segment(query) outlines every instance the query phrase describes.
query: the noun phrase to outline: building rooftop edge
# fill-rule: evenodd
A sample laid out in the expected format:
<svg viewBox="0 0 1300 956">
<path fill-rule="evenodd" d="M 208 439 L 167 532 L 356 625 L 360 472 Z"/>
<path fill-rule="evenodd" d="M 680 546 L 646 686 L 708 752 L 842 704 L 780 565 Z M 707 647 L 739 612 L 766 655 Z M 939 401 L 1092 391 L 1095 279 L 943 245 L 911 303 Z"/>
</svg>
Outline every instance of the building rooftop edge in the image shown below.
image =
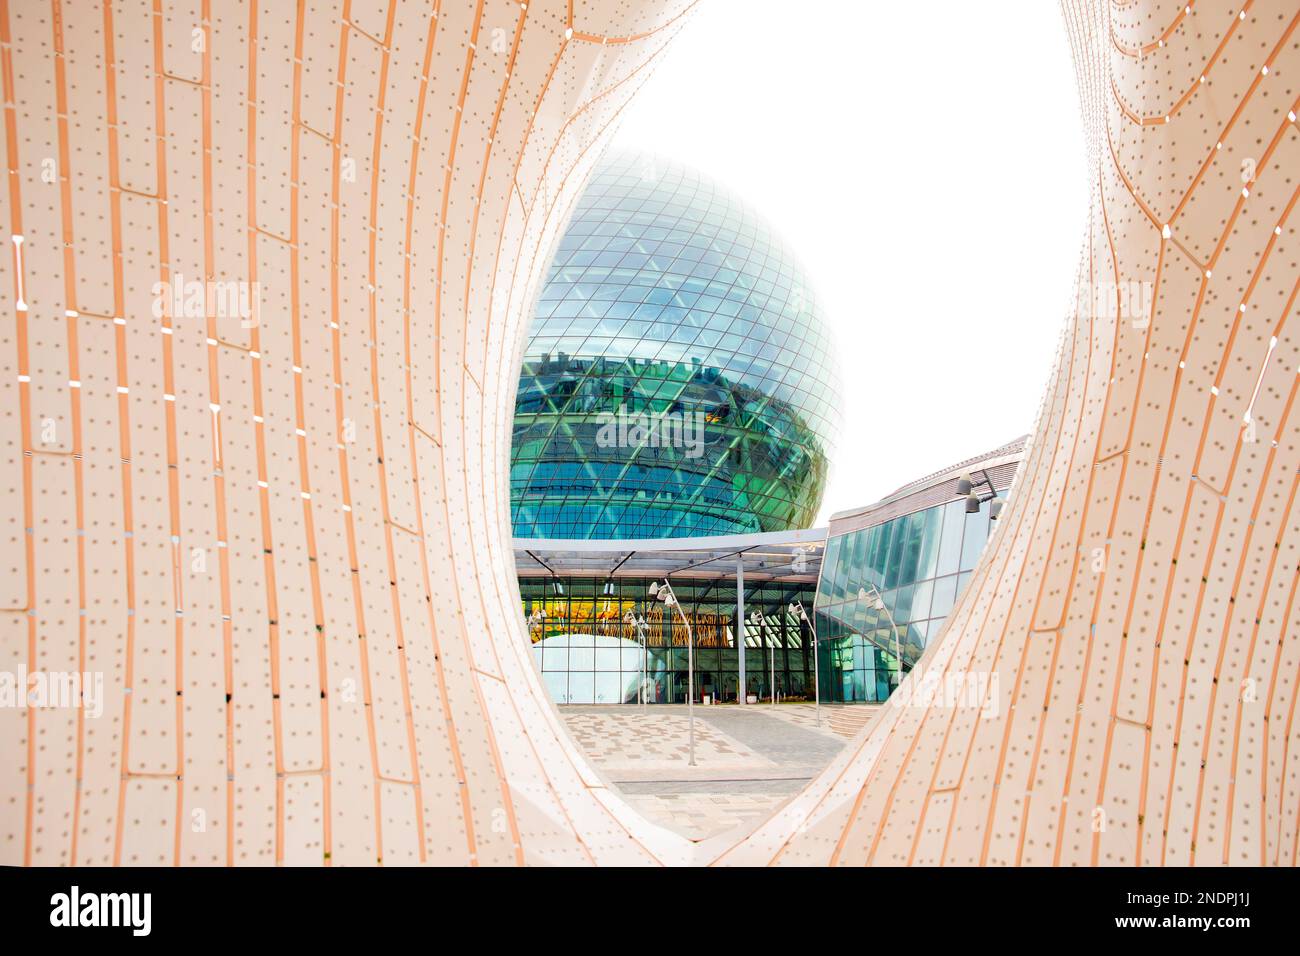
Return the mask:
<svg viewBox="0 0 1300 956">
<path fill-rule="evenodd" d="M 829 532 L 828 525 L 812 528 L 770 532 L 674 538 L 609 539 L 521 538 L 512 538 L 512 549 L 518 551 L 554 551 L 563 550 L 577 553 L 660 551 L 737 550 L 766 546 L 793 545 L 824 542 Z"/>
<path fill-rule="evenodd" d="M 984 453 L 953 464 L 931 474 L 903 485 L 884 497 L 870 504 L 846 509 L 833 513 L 829 518 L 831 525 L 855 516 L 865 514 L 951 479 L 962 472 L 977 467 L 989 468 L 1021 458 L 1031 435 L 1027 433 L 1010 442 Z"/>
</svg>

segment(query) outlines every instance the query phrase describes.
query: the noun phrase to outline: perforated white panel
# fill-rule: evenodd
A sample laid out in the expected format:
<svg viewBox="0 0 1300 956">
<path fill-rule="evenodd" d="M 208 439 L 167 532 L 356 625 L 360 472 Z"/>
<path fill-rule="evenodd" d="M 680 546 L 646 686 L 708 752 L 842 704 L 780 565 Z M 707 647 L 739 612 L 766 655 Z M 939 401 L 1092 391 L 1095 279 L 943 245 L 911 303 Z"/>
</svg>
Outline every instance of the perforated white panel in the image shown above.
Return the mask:
<svg viewBox="0 0 1300 956">
<path fill-rule="evenodd" d="M 0 665 L 5 671 L 102 673 L 103 715 L 78 707 L 0 708 L 0 862 L 36 864 L 631 863 L 684 857 L 685 846 L 608 798 L 561 729 L 521 642 L 503 483 L 519 341 L 546 252 L 614 120 L 689 17 L 689 1 L 431 0 L 9 0 L 0 4 L 7 190 L 0 191 L 7 254 L 0 258 L 0 284 L 6 291 L 0 431 Z M 257 308 L 226 308 L 231 288 Z"/>
</svg>

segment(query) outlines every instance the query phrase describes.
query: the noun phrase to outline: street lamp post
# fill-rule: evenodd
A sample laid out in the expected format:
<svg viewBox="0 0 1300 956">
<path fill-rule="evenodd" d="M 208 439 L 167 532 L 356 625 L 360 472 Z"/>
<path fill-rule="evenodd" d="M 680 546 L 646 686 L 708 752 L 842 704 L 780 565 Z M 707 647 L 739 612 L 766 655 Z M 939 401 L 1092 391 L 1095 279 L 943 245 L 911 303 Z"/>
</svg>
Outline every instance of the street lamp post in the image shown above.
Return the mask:
<svg viewBox="0 0 1300 956">
<path fill-rule="evenodd" d="M 643 711 L 645 703 L 645 691 L 647 679 L 647 626 L 644 616 L 639 616 L 632 611 L 628 611 L 624 617 L 624 622 L 634 627 L 642 645 L 641 672 L 638 690 L 638 703 Z"/>
<path fill-rule="evenodd" d="M 649 594 L 670 608 L 676 607 L 686 627 L 688 639 L 688 718 L 689 766 L 695 766 L 695 735 L 693 709 L 694 686 L 693 649 L 693 633 L 688 619 L 666 577 L 662 585 L 657 582 L 652 582 L 649 589 Z"/>
<path fill-rule="evenodd" d="M 546 617 L 546 612 L 540 608 L 535 608 L 528 615 L 526 619 L 526 625 L 529 630 L 529 635 L 531 639 L 533 629 L 541 627 Z"/>
<path fill-rule="evenodd" d="M 544 633 L 542 629 L 547 613 L 540 607 L 535 607 L 526 616 L 525 623 L 530 643 L 530 654 L 540 675 L 542 671 L 542 664 L 540 660 L 531 649 L 534 643 L 533 638 L 534 629 L 539 632 L 539 639 L 544 639 Z"/>
<path fill-rule="evenodd" d="M 770 685 L 771 707 L 776 708 L 775 658 L 775 646 L 767 646 L 770 664 Z M 751 622 L 759 629 L 760 640 L 767 644 L 764 631 L 765 618 L 761 611 L 756 609 L 751 615 Z"/>
<path fill-rule="evenodd" d="M 819 679 L 819 668 L 817 635 L 815 627 L 809 619 L 801 602 L 797 600 L 789 605 L 789 612 L 809 626 L 812 638 L 815 705 L 815 724 L 820 727 L 820 702 Z"/>
<path fill-rule="evenodd" d="M 877 611 L 883 611 L 889 621 L 893 632 L 895 645 L 895 654 L 898 670 L 898 680 L 901 685 L 903 660 L 901 654 L 901 642 L 899 631 L 891 613 L 885 603 L 883 597 L 874 585 L 867 585 L 867 588 L 859 588 L 858 596 L 859 600 L 866 601 Z"/>
</svg>

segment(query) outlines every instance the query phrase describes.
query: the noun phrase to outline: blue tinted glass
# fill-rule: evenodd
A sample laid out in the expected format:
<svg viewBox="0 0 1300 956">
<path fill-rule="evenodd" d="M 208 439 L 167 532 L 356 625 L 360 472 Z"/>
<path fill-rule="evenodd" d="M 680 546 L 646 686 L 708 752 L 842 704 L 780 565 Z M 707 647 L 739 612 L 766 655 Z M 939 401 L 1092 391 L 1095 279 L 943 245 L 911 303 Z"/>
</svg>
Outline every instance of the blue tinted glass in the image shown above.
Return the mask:
<svg viewBox="0 0 1300 956">
<path fill-rule="evenodd" d="M 944 506 L 944 519 L 936 573 L 942 575 L 954 573 L 959 570 L 962 532 L 965 524 L 964 517 L 964 502 L 956 501 Z"/>
<path fill-rule="evenodd" d="M 934 577 L 936 573 L 943 515 L 944 511 L 943 507 L 932 507 L 923 512 L 925 519 L 924 535 L 921 553 L 918 563 L 917 579 L 921 580 Z"/>
<path fill-rule="evenodd" d="M 912 609 L 912 602 L 914 594 L 915 586 L 910 585 L 899 589 L 891 595 L 889 607 L 895 621 L 901 625 L 913 618 Z"/>
<path fill-rule="evenodd" d="M 886 561 L 884 576 L 884 588 L 892 588 L 898 585 L 907 535 L 907 523 L 905 518 L 891 522 L 891 530 L 888 555 Z"/>
<path fill-rule="evenodd" d="M 822 666 L 827 678 L 824 700 L 837 699 L 845 686 L 868 695 L 865 699 L 876 700 L 877 678 L 887 670 L 891 687 L 896 685 L 895 634 L 888 615 L 857 596 L 859 588 L 876 588 L 897 625 L 904 672 L 910 669 L 951 612 L 987 540 L 991 527 L 987 513 L 966 516 L 964 500 L 957 500 L 883 522 L 868 529 L 835 536 L 828 543 L 828 554 L 835 552 L 833 572 L 829 570 L 817 599 L 818 638 L 826 648 Z M 842 673 L 847 670 L 864 674 L 850 677 Z"/>
<path fill-rule="evenodd" d="M 844 536 L 835 536 L 828 540 L 819 577 L 819 587 L 817 603 L 820 605 L 826 602 L 831 596 L 832 585 L 836 572 Z"/>
<path fill-rule="evenodd" d="M 903 585 L 911 583 L 917 579 L 917 571 L 921 555 L 922 541 L 925 528 L 925 513 L 913 513 L 904 519 L 907 529 L 900 561 L 898 584 Z"/>
<path fill-rule="evenodd" d="M 931 610 L 931 617 L 945 617 L 951 612 L 957 593 L 957 576 L 950 575 L 936 580 L 934 586 Z"/>
<path fill-rule="evenodd" d="M 978 513 L 966 515 L 965 528 L 961 556 L 960 570 L 964 571 L 972 569 L 977 562 L 987 540 L 989 528 L 988 506 L 984 505 Z"/>
<path fill-rule="evenodd" d="M 914 620 L 923 619 L 930 617 L 930 608 L 934 582 L 931 578 L 916 584 L 911 606 L 911 613 L 910 618 Z"/>
</svg>

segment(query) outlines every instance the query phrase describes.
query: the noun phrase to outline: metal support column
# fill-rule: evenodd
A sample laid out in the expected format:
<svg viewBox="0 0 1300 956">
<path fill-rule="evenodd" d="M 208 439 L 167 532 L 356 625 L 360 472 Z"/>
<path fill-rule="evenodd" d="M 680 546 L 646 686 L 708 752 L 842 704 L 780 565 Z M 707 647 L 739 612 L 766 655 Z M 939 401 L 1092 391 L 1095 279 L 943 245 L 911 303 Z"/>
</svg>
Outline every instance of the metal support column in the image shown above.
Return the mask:
<svg viewBox="0 0 1300 956">
<path fill-rule="evenodd" d="M 739 555 L 737 559 L 736 580 L 736 620 L 735 637 L 738 653 L 738 703 L 743 706 L 747 703 L 746 654 L 744 622 L 745 623 L 743 555 Z"/>
</svg>

